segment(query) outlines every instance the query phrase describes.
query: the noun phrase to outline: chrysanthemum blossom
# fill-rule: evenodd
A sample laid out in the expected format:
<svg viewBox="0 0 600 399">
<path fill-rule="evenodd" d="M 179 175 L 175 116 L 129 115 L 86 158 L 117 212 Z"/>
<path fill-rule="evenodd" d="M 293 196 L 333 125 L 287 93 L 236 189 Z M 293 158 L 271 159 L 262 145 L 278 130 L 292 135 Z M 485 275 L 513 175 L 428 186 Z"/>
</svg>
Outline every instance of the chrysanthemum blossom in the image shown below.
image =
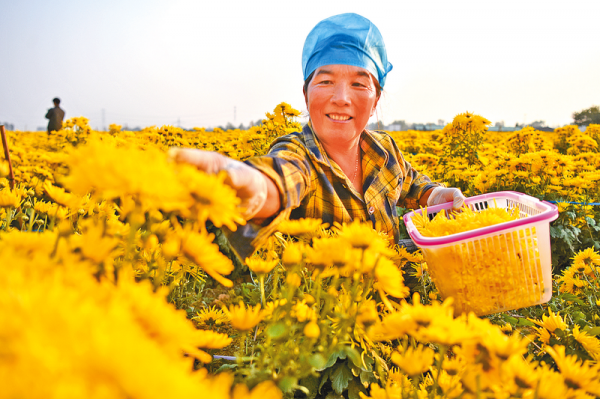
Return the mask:
<svg viewBox="0 0 600 399">
<path fill-rule="evenodd" d="M 235 329 L 243 331 L 249 330 L 256 326 L 263 318 L 260 303 L 254 307 L 248 306 L 247 308 L 241 300 L 238 306 L 232 305 L 228 310 L 225 306 L 223 309 L 228 316 L 231 324 Z"/>
<path fill-rule="evenodd" d="M 250 270 L 257 274 L 267 274 L 271 272 L 279 262 L 279 259 L 266 260 L 258 257 L 252 258 L 246 258 L 245 261 L 246 264 Z"/>
<path fill-rule="evenodd" d="M 206 233 L 204 230 L 199 232 L 188 231 L 181 233 L 181 249 L 185 256 L 194 262 L 199 266 L 208 274 L 224 286 L 229 287 L 233 286 L 232 281 L 222 276 L 230 274 L 233 271 L 234 267 L 230 259 L 221 253 L 217 245 L 213 243 L 214 235 Z"/>
<path fill-rule="evenodd" d="M 416 348 L 410 347 L 404 351 L 400 352 L 397 351 L 392 354 L 391 360 L 400 367 L 400 369 L 410 376 L 416 376 L 428 370 L 433 362 L 435 353 L 431 348 L 420 345 Z"/>
</svg>

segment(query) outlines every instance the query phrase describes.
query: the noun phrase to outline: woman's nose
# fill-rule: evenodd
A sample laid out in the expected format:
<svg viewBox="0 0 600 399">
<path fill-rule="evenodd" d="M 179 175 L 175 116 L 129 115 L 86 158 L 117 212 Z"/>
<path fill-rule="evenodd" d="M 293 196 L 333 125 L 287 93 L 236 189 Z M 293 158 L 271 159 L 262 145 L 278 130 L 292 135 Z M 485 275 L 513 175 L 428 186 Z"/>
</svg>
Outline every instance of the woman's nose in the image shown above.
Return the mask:
<svg viewBox="0 0 600 399">
<path fill-rule="evenodd" d="M 346 105 L 350 103 L 349 92 L 349 88 L 344 84 L 338 84 L 334 85 L 334 90 L 332 98 L 331 101 L 337 105 Z"/>
</svg>

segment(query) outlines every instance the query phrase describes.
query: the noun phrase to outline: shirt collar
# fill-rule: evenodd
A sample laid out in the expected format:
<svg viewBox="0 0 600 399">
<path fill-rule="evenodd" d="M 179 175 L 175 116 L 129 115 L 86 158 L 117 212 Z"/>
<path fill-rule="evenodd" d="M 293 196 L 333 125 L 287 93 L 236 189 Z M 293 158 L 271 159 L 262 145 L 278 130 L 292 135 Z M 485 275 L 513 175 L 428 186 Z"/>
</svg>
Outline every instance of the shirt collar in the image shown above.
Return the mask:
<svg viewBox="0 0 600 399">
<path fill-rule="evenodd" d="M 326 165 L 331 168 L 328 156 L 323 155 L 327 153 L 325 151 L 313 130 L 311 120 L 303 127 L 302 133 L 306 146 L 309 152 L 315 159 L 317 161 Z"/>
</svg>

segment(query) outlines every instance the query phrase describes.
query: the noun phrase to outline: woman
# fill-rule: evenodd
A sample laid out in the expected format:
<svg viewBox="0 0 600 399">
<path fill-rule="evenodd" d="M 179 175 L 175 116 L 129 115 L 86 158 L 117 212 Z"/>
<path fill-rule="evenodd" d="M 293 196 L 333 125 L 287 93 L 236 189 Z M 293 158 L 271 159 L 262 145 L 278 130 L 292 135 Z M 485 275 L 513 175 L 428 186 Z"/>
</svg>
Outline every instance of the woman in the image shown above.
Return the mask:
<svg viewBox="0 0 600 399">
<path fill-rule="evenodd" d="M 312 217 L 322 219 L 325 223 L 348 222 L 357 219 L 371 222 L 376 230 L 385 232 L 399 240 L 399 224 L 396 205 L 412 208 L 453 201 L 455 209 L 463 205 L 464 197 L 458 189 L 444 187 L 416 171 L 404 159 L 392 138 L 385 133 L 369 131 L 365 128 L 377 106 L 386 77 L 392 67 L 387 58 L 384 42 L 378 29 L 368 20 L 356 14 L 341 14 L 321 21 L 308 35 L 303 49 L 304 95 L 311 121 L 301 131 L 275 139 L 267 156 L 251 158 L 243 163 L 216 153 L 192 149 L 172 149 L 171 155 L 176 161 L 190 163 L 209 173 L 227 172 L 227 183 L 236 189 L 249 223 L 228 235 L 231 243 L 242 259 L 250 255 L 263 239 L 270 235 L 280 221 L 290 218 Z"/>
</svg>

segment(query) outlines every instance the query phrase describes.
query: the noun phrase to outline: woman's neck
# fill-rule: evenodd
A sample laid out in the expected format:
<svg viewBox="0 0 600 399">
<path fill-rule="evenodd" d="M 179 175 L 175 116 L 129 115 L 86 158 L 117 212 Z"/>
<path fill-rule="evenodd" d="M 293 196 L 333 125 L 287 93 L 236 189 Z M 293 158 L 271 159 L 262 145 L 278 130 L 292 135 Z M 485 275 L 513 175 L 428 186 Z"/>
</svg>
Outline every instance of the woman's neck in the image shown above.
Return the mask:
<svg viewBox="0 0 600 399">
<path fill-rule="evenodd" d="M 354 140 L 344 143 L 330 143 L 322 142 L 323 147 L 329 158 L 337 163 L 346 175 L 358 193 L 363 194 L 362 181 L 362 166 L 360 150 L 360 143 L 361 135 Z"/>
</svg>

